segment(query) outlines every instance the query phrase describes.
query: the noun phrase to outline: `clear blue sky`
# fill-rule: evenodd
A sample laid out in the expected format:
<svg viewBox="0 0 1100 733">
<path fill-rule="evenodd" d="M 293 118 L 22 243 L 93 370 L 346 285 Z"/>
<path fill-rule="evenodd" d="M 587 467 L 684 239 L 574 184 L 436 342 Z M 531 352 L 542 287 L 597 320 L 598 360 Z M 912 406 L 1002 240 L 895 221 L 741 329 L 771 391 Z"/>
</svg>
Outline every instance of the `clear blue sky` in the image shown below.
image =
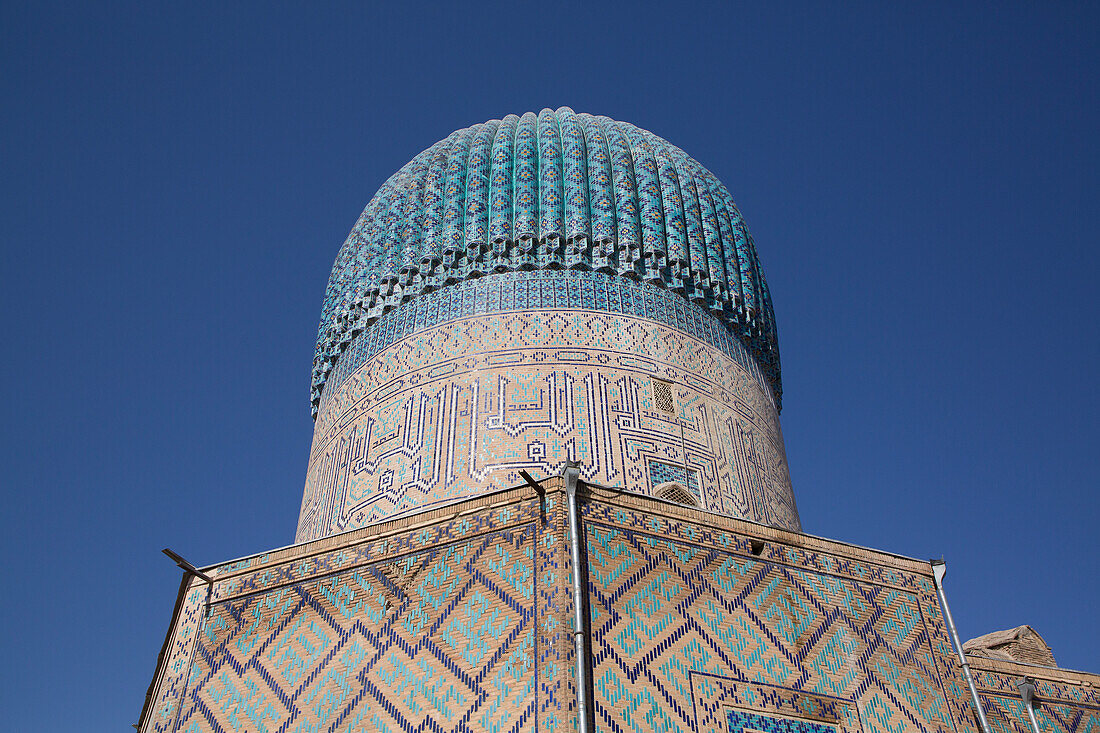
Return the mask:
<svg viewBox="0 0 1100 733">
<path fill-rule="evenodd" d="M 0 484 L 3 498 L 0 705 L 7 730 L 120 730 L 136 721 L 173 606 L 180 573 L 159 551 L 167 545 L 202 565 L 287 544 L 293 539 L 311 436 L 308 395 L 315 331 L 328 270 L 346 233 L 379 184 L 413 155 L 462 125 L 559 104 L 636 123 L 684 148 L 726 182 L 751 225 L 774 296 L 784 367 L 784 430 L 796 494 L 807 532 L 915 556 L 948 559 L 947 589 L 963 638 L 1028 622 L 1047 638 L 1062 666 L 1100 670 L 1097 616 L 1100 603 L 1098 232 L 1100 228 L 1100 26 L 1096 7 L 1049 3 L 1020 7 L 825 3 L 766 11 L 725 5 L 516 3 L 483 10 L 471 2 L 406 11 L 404 3 L 338 8 L 175 3 L 53 5 L 0 4 L 2 406 Z"/>
</svg>

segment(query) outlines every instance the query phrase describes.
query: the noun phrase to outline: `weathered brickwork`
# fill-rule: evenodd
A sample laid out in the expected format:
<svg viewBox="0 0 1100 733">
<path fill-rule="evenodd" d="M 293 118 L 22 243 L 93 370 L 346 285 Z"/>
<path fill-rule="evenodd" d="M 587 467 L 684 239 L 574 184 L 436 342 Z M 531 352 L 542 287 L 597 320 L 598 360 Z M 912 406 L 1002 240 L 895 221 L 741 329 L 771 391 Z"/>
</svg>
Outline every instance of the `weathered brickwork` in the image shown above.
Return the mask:
<svg viewBox="0 0 1100 733">
<path fill-rule="evenodd" d="M 685 463 L 691 488 L 712 511 L 795 529 L 799 526 L 775 402 L 749 356 L 733 338 L 719 339 L 724 330 L 711 316 L 657 288 L 615 282 L 597 273 L 536 273 L 538 277 L 494 276 L 439 292 L 456 303 L 469 302 L 474 315 L 462 317 L 463 307 L 450 307 L 442 324 L 417 330 L 399 320 L 381 321 L 343 356 L 355 371 L 335 374 L 326 390 L 317 419 L 297 537 L 302 542 L 427 507 L 519 484 L 521 468 L 542 475 L 559 472 L 567 460 L 580 460 L 584 480 L 646 494 L 663 479 L 662 464 L 682 477 Z M 671 383 L 675 412 L 663 412 L 653 401 L 654 377 Z M 430 295 L 419 300 L 429 324 L 441 319 Z M 528 290 L 556 308 L 531 309 L 534 297 Z M 411 336 L 394 341 L 392 334 L 413 328 Z M 609 291 L 616 309 L 593 310 L 607 305 Z"/>
<path fill-rule="evenodd" d="M 1025 676 L 1034 679 L 1037 691 L 1035 711 L 1041 730 L 1056 733 L 1100 733 L 1100 675 L 970 656 L 968 660 L 975 678 L 987 717 L 995 733 L 1032 733 L 1029 721 L 1017 687 L 1018 682 Z"/>
</svg>

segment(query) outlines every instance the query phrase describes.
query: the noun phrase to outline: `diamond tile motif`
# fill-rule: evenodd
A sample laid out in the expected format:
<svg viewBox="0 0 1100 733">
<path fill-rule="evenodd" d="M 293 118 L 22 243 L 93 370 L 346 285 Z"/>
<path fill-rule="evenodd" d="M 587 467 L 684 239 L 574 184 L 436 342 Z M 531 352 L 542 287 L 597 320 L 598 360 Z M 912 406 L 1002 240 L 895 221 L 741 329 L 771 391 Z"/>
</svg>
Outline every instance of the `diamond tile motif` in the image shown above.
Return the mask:
<svg viewBox="0 0 1100 733">
<path fill-rule="evenodd" d="M 334 571 L 327 567 L 346 564 L 350 556 L 343 550 L 293 565 L 293 574 L 280 582 L 271 570 L 258 570 L 255 577 L 268 587 L 215 600 L 207 617 L 203 612 L 185 619 L 199 630 L 186 694 L 178 683 L 172 689 L 180 704 L 165 704 L 150 730 L 291 732 L 344 730 L 441 731 L 461 730 L 520 731 L 536 717 L 536 527 L 522 525 Z M 201 608 L 205 599 L 188 597 Z M 543 632 L 544 643 L 555 636 Z"/>
<path fill-rule="evenodd" d="M 897 572 L 891 585 L 869 578 L 880 573 L 859 563 L 842 567 L 837 558 L 811 558 L 778 548 L 755 558 L 747 546 L 734 547 L 709 527 L 680 522 L 588 504 L 588 533 L 597 709 L 611 731 L 645 730 L 645 715 L 663 715 L 661 725 L 669 731 L 697 730 L 699 709 L 689 694 L 697 674 L 713 675 L 734 684 L 763 684 L 798 694 L 850 701 L 867 730 L 904 730 L 955 731 L 949 700 L 955 700 L 943 675 L 948 663 L 931 648 L 926 624 L 936 598 L 913 580 L 906 584 Z M 835 726 L 733 712 L 726 722 L 729 730 L 838 730 Z M 830 574 L 812 570 L 813 564 L 832 568 Z"/>
<path fill-rule="evenodd" d="M 561 479 L 553 479 L 544 499 L 523 487 L 440 511 L 215 567 L 209 607 L 202 582 L 185 587 L 143 724 L 143 731 L 306 733 L 350 731 L 556 733 L 573 729 L 575 708 L 571 581 Z M 952 654 L 926 565 L 797 534 L 778 542 L 775 530 L 612 490 L 588 486 L 581 497 L 590 609 L 592 689 L 596 730 L 617 733 L 658 731 L 794 731 L 798 733 L 900 731 L 976 732 L 967 695 Z M 1060 733 L 1100 733 L 1100 701 L 1091 676 L 988 660 L 972 661 L 989 721 L 999 733 L 1027 733 L 1028 727 L 1014 684 L 1025 673 L 1036 675 L 1043 729 Z"/>
</svg>

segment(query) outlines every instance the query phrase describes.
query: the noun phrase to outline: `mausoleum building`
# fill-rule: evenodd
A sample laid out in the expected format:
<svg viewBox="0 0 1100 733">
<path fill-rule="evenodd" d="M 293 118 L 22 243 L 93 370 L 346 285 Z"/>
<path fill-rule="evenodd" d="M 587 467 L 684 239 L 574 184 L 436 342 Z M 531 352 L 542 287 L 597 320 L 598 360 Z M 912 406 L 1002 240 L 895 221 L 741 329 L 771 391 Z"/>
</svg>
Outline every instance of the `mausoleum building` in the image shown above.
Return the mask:
<svg viewBox="0 0 1100 733">
<path fill-rule="evenodd" d="M 336 258 L 324 299 L 310 387 L 315 428 L 294 545 L 186 573 L 138 727 L 143 731 L 330 732 L 698 731 L 819 733 L 841 731 L 1100 731 L 1100 676 L 1058 669 L 1031 627 L 995 634 L 964 652 L 945 606 L 943 566 L 802 534 L 780 427 L 782 380 L 772 299 L 748 226 L 723 183 L 673 144 L 630 124 L 563 108 L 509 116 L 456 131 L 415 157 L 383 184 L 360 216 Z"/>
</svg>

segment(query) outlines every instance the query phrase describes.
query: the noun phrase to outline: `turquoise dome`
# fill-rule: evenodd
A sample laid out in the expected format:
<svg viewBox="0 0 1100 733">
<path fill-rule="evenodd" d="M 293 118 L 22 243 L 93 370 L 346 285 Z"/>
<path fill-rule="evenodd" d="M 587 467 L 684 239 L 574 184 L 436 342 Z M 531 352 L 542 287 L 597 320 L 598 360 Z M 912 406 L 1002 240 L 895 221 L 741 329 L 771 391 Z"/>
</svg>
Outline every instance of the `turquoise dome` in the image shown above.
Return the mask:
<svg viewBox="0 0 1100 733">
<path fill-rule="evenodd" d="M 315 409 L 327 378 L 352 339 L 384 314 L 421 294 L 490 273 L 546 269 L 594 270 L 667 288 L 712 314 L 741 339 L 757 360 L 779 403 L 781 390 L 778 342 L 770 296 L 748 228 L 724 185 L 693 158 L 660 137 L 630 124 L 562 108 L 489 121 L 456 131 L 418 155 L 385 182 L 364 209 L 337 256 L 325 294 L 313 367 L 312 400 Z"/>
</svg>

